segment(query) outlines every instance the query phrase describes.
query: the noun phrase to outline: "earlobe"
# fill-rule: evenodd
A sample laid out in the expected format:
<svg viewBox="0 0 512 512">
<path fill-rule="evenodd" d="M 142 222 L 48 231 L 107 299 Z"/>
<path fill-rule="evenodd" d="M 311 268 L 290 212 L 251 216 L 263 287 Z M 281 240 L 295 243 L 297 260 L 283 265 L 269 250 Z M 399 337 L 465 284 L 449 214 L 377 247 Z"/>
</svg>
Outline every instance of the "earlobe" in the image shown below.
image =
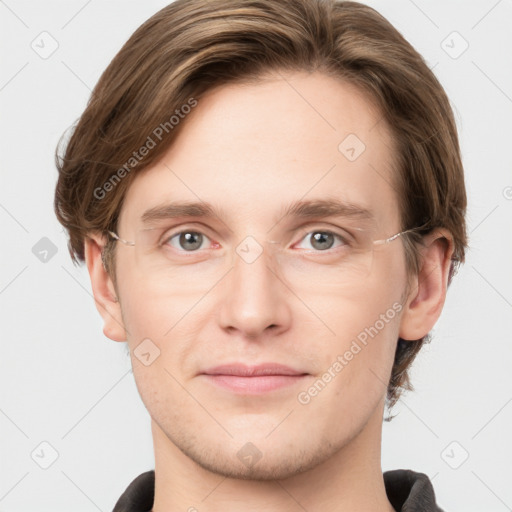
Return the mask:
<svg viewBox="0 0 512 512">
<path fill-rule="evenodd" d="M 399 336 L 405 340 L 418 340 L 427 335 L 436 323 L 442 311 L 446 295 L 452 255 L 454 250 L 452 237 L 446 230 L 438 229 L 425 237 L 423 247 L 421 251 L 420 268 L 418 273 L 413 279 L 409 295 L 404 305 L 404 310 L 401 320 Z"/>
<path fill-rule="evenodd" d="M 104 323 L 103 331 L 106 336 L 114 341 L 126 341 L 126 331 L 123 323 L 120 304 L 116 295 L 116 291 L 111 278 L 104 266 L 102 258 L 102 249 L 104 245 L 104 239 L 99 235 L 91 235 L 85 239 L 85 257 L 86 263 L 90 277 L 93 294 L 95 301 L 96 307 L 102 318 Z"/>
</svg>

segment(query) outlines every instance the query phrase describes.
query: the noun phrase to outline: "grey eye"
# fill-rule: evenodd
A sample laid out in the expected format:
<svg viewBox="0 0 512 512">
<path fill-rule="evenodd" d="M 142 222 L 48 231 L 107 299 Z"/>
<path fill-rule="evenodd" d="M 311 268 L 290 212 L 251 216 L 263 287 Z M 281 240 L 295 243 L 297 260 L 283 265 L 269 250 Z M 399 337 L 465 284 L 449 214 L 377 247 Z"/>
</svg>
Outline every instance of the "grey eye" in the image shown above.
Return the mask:
<svg viewBox="0 0 512 512">
<path fill-rule="evenodd" d="M 314 232 L 309 234 L 311 242 L 311 244 L 315 249 L 322 250 L 330 249 L 334 243 L 334 234 L 327 232 Z"/>
<path fill-rule="evenodd" d="M 198 232 L 190 231 L 185 231 L 178 233 L 169 238 L 169 243 L 175 248 L 187 251 L 194 251 L 202 246 L 205 239 L 208 240 L 208 238 L 202 234 Z M 177 243 L 179 243 L 177 247 L 175 243 L 171 242 L 177 238 L 178 237 Z"/>
<path fill-rule="evenodd" d="M 344 237 L 336 233 L 326 230 L 317 230 L 315 231 L 311 231 L 304 236 L 300 243 L 299 248 L 319 251 L 319 252 L 328 250 L 334 247 L 346 245 L 346 241 Z M 308 246 L 303 246 L 304 242 L 308 244 Z M 336 240 L 339 240 L 336 246 Z"/>
</svg>

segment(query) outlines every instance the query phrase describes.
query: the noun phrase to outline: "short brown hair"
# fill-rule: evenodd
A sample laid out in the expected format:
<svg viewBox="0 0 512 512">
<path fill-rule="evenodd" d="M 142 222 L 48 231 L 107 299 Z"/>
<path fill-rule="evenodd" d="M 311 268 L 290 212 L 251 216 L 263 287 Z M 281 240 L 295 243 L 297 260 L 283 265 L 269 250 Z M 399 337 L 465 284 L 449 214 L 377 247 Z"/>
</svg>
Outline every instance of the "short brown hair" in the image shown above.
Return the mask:
<svg viewBox="0 0 512 512">
<path fill-rule="evenodd" d="M 428 223 L 428 229 L 445 227 L 453 236 L 454 250 L 450 280 L 457 265 L 463 261 L 467 242 L 465 221 L 466 197 L 457 131 L 449 101 L 441 85 L 422 58 L 392 25 L 374 9 L 356 2 L 327 0 L 178 0 L 158 12 L 137 29 L 104 71 L 62 155 L 57 149 L 56 162 L 59 174 L 54 203 L 56 215 L 69 234 L 69 251 L 74 262 L 84 261 L 84 238 L 92 232 L 114 231 L 126 192 L 136 174 L 156 161 L 169 147 L 183 123 L 169 123 L 173 114 L 215 86 L 242 80 L 256 80 L 265 72 L 276 70 L 321 71 L 355 85 L 377 105 L 394 138 L 398 150 L 396 183 L 403 230 Z M 403 389 L 411 389 L 408 368 L 428 336 L 416 341 L 398 340 L 394 364 L 387 394 L 388 405 L 393 406 Z M 163 126 L 160 142 L 140 161 L 130 161 L 158 126 Z M 408 271 L 418 271 L 417 241 L 404 239 Z M 105 265 L 115 282 L 115 244 L 110 240 L 105 247 Z"/>
</svg>

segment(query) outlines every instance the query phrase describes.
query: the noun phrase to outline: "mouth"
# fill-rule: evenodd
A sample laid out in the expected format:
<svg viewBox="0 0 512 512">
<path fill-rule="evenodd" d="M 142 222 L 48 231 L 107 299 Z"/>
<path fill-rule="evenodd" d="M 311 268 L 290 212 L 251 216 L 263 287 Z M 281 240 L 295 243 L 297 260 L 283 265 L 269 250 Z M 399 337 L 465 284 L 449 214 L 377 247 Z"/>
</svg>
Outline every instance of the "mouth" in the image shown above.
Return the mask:
<svg viewBox="0 0 512 512">
<path fill-rule="evenodd" d="M 210 383 L 238 394 L 259 394 L 269 392 L 294 385 L 300 382 L 309 374 L 305 372 L 288 367 L 284 365 L 273 363 L 269 363 L 253 366 L 237 363 L 219 366 L 206 370 L 200 374 L 206 378 Z"/>
</svg>

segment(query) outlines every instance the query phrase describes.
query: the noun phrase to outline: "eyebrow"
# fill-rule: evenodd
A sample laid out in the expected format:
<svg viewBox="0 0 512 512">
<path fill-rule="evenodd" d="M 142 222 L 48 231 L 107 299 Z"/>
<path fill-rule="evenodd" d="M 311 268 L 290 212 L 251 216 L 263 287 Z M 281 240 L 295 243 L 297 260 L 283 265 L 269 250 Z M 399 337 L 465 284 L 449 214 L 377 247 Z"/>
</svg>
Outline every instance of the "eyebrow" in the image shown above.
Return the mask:
<svg viewBox="0 0 512 512">
<path fill-rule="evenodd" d="M 303 219 L 331 217 L 348 217 L 357 218 L 363 220 L 370 220 L 374 217 L 370 210 L 349 202 L 344 202 L 334 199 L 317 199 L 305 201 L 294 201 L 283 209 L 281 216 L 278 222 L 284 218 L 291 217 L 299 218 Z M 141 219 L 143 225 L 162 220 L 185 217 L 218 218 L 222 220 L 226 215 L 224 209 L 216 209 L 212 204 L 204 202 L 187 202 L 178 201 L 156 206 L 147 210 L 142 214 Z"/>
<path fill-rule="evenodd" d="M 354 217 L 362 219 L 369 220 L 373 218 L 373 214 L 367 209 L 353 203 L 340 201 L 335 199 L 317 199 L 319 200 L 300 201 L 296 201 L 290 204 L 284 211 L 282 218 L 291 216 L 301 218 L 328 217 L 337 216 L 350 217 Z"/>
<path fill-rule="evenodd" d="M 141 217 L 141 221 L 145 224 L 155 221 L 180 217 L 216 217 L 216 215 L 213 206 L 207 203 L 199 202 L 175 202 L 167 204 L 159 205 L 149 209 L 144 212 Z"/>
</svg>

